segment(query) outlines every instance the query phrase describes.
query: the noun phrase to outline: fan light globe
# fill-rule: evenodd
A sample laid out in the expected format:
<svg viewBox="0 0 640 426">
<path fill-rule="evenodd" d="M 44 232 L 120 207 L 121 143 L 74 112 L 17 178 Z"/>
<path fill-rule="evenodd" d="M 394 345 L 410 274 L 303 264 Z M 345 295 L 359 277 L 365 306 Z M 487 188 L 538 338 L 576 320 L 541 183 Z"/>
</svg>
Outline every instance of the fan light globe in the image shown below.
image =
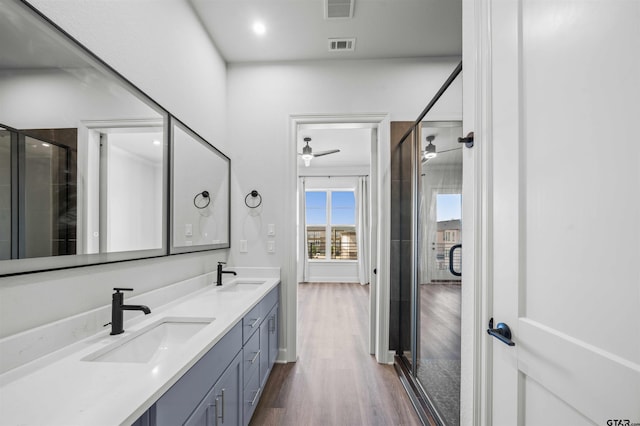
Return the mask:
<svg viewBox="0 0 640 426">
<path fill-rule="evenodd" d="M 431 159 L 436 157 L 437 155 L 436 151 L 435 150 L 436 147 L 434 145 L 430 145 L 426 147 L 424 154 L 424 158 L 427 159 Z"/>
<path fill-rule="evenodd" d="M 428 143 L 425 149 L 422 153 L 423 162 L 424 161 L 426 161 L 436 157 L 437 156 L 436 147 L 432 142 L 435 138 L 435 135 L 428 135 L 427 138 Z"/>
</svg>

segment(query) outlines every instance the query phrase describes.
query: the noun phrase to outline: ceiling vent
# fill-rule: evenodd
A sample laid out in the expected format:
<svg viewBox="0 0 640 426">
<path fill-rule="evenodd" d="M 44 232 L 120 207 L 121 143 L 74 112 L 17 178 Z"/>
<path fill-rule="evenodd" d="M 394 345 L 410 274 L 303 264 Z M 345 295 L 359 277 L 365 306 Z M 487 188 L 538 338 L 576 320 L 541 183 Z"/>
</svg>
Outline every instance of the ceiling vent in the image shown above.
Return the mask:
<svg viewBox="0 0 640 426">
<path fill-rule="evenodd" d="M 352 18 L 354 10 L 354 0 L 325 0 L 325 19 L 337 19 Z"/>
<path fill-rule="evenodd" d="M 355 46 L 356 38 L 330 38 L 328 41 L 328 51 L 355 51 Z"/>
</svg>

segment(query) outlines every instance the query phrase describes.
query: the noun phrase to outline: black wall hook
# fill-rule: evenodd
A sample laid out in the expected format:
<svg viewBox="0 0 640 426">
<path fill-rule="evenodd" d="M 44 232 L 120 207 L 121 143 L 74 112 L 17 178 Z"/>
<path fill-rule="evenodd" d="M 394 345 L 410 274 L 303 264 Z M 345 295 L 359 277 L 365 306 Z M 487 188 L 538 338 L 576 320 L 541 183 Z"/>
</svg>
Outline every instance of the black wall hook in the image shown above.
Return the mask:
<svg viewBox="0 0 640 426">
<path fill-rule="evenodd" d="M 200 193 L 196 194 L 193 200 L 194 206 L 199 209 L 203 209 L 209 206 L 211 199 L 208 191 L 205 190 Z M 203 199 L 206 199 L 206 203 L 203 205 L 199 205 L 195 202 L 200 195 Z"/>
<path fill-rule="evenodd" d="M 257 190 L 253 190 L 245 196 L 245 205 L 250 208 L 256 208 L 260 206 L 262 202 L 262 197 Z M 250 196 L 253 198 L 259 198 L 258 203 L 255 205 L 249 205 L 248 201 Z"/>
</svg>

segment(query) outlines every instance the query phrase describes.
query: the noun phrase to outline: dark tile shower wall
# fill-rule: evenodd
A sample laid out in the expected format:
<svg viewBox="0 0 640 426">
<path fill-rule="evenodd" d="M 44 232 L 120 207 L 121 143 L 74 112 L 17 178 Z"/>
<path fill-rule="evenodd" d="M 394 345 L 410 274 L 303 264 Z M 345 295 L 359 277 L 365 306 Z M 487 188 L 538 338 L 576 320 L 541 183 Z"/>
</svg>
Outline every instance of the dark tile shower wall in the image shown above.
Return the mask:
<svg viewBox="0 0 640 426">
<path fill-rule="evenodd" d="M 57 156 L 54 161 L 52 186 L 51 190 L 54 210 L 51 215 L 52 238 L 50 242 L 50 255 L 56 256 L 76 254 L 77 236 L 77 128 L 59 128 L 57 129 L 34 129 L 24 130 L 23 133 L 40 140 L 49 141 L 65 147 L 64 155 Z"/>
<path fill-rule="evenodd" d="M 391 122 L 391 234 L 390 297 L 390 350 L 401 351 L 409 351 L 411 347 L 411 278 L 412 260 L 411 249 L 412 245 L 411 196 L 411 143 L 407 142 L 401 145 L 400 141 L 405 132 L 413 126 L 413 122 Z"/>
</svg>

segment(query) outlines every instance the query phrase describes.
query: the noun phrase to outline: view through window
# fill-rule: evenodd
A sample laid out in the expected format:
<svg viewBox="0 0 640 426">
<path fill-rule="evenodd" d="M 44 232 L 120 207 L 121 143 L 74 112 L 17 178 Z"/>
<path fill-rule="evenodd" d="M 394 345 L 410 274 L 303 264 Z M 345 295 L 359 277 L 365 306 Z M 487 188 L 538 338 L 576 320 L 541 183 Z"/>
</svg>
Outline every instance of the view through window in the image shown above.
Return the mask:
<svg viewBox="0 0 640 426">
<path fill-rule="evenodd" d="M 327 190 L 325 191 L 306 191 L 306 224 L 308 259 L 313 260 L 357 260 L 357 247 L 355 218 L 356 212 L 354 191 L 341 191 Z M 329 251 L 327 254 L 327 241 L 330 241 Z"/>
<path fill-rule="evenodd" d="M 437 207 L 437 238 L 436 249 L 437 269 L 443 271 L 448 270 L 450 250 L 453 246 L 461 243 L 461 194 L 438 194 L 436 203 Z M 456 271 L 461 271 L 461 250 L 455 250 L 454 255 L 453 264 Z"/>
</svg>

